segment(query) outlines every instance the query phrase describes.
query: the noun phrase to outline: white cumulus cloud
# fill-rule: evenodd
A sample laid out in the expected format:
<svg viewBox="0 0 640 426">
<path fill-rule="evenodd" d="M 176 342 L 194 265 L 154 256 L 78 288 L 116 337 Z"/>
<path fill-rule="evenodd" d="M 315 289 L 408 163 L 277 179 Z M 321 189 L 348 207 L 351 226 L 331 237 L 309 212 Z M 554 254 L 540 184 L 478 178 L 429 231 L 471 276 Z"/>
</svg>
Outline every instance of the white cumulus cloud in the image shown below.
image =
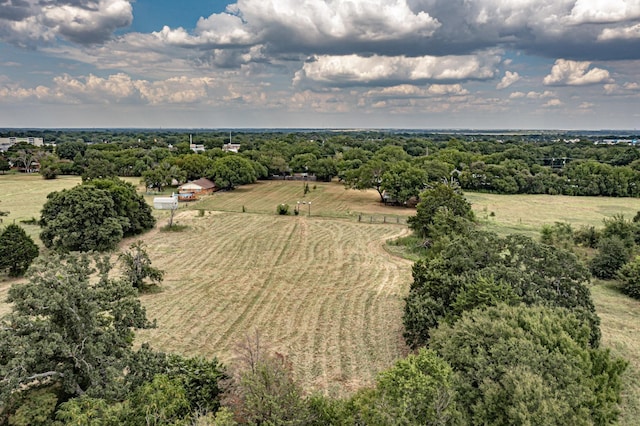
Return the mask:
<svg viewBox="0 0 640 426">
<path fill-rule="evenodd" d="M 502 89 L 506 88 L 510 86 L 522 78 L 520 76 L 517 72 L 506 71 L 505 74 L 502 79 L 498 84 L 496 87 L 498 89 Z"/>
<path fill-rule="evenodd" d="M 324 55 L 305 63 L 302 69 L 295 73 L 294 84 L 299 84 L 307 82 L 316 82 L 331 85 L 353 84 L 372 85 L 380 84 L 387 85 L 393 82 L 448 81 L 461 81 L 475 79 L 488 79 L 494 76 L 499 59 L 497 55 L 489 54 L 485 56 L 476 55 L 436 57 L 432 56 L 414 57 L 389 57 L 375 56 L 365 57 L 357 55 L 332 56 Z"/>
<path fill-rule="evenodd" d="M 544 78 L 543 83 L 546 85 L 560 85 L 577 86 L 612 82 L 609 71 L 595 67 L 590 69 L 591 63 L 587 61 L 575 61 L 562 59 L 558 59 L 552 68 L 551 73 Z"/>
</svg>

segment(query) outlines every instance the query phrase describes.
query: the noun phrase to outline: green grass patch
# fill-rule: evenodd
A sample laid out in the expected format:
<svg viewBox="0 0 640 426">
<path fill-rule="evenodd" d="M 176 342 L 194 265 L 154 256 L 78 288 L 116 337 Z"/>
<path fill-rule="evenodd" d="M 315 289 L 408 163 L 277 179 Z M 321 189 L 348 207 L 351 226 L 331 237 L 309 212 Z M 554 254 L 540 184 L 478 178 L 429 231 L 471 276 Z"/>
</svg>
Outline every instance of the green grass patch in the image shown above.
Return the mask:
<svg viewBox="0 0 640 426">
<path fill-rule="evenodd" d="M 174 224 L 170 226 L 168 225 L 167 225 L 160 227 L 160 231 L 163 232 L 181 232 L 185 231 L 189 229 L 189 226 L 180 224 Z"/>
</svg>

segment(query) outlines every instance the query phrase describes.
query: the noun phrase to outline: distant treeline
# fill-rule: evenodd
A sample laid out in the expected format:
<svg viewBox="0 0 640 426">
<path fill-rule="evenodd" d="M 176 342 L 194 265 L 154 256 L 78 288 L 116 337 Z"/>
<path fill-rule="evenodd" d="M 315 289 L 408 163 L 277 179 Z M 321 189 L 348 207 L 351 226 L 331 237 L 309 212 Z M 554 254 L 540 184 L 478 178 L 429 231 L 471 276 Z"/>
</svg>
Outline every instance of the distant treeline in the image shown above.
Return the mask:
<svg viewBox="0 0 640 426">
<path fill-rule="evenodd" d="M 510 194 L 518 193 L 634 197 L 640 196 L 640 147 L 626 144 L 609 145 L 597 144 L 605 138 L 569 138 L 562 135 L 540 134 L 507 135 L 503 136 L 405 133 L 393 133 L 377 131 L 340 132 L 320 131 L 280 132 L 276 131 L 254 132 L 192 131 L 193 143 L 204 146 L 206 152 L 195 154 L 189 146 L 190 133 L 184 131 L 77 131 L 48 130 L 26 133 L 30 136 L 44 137 L 46 143 L 56 144 L 39 149 L 25 144 L 14 145 L 4 158 L 16 164 L 30 160 L 23 155 L 25 151 L 43 151 L 34 157 L 40 162 L 43 175 L 50 177 L 60 174 L 96 175 L 114 174 L 121 176 L 144 176 L 145 172 L 158 169 L 180 171 L 177 176 L 192 179 L 215 174 L 211 170 L 214 160 L 234 154 L 222 151 L 223 146 L 230 141 L 240 145 L 240 155 L 250 161 L 257 179 L 307 172 L 326 182 L 337 177 L 349 187 L 359 189 L 375 188 L 380 192 L 381 200 L 404 204 L 435 181 L 456 179 L 465 190 Z M 1 136 L 13 136 L 6 132 Z"/>
</svg>

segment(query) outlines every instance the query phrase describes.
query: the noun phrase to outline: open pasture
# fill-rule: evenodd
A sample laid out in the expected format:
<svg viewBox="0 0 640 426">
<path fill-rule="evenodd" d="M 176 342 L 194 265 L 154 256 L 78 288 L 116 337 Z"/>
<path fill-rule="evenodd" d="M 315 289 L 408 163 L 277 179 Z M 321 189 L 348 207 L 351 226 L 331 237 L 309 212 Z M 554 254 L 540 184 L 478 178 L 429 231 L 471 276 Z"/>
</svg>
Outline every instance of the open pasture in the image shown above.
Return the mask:
<svg viewBox="0 0 640 426">
<path fill-rule="evenodd" d="M 138 332 L 138 342 L 148 341 L 158 349 L 190 355 L 217 356 L 226 362 L 232 359 L 236 345 L 245 335 L 257 330 L 275 351 L 288 356 L 296 376 L 306 388 L 343 393 L 371 382 L 376 373 L 389 366 L 407 352 L 401 337 L 403 299 L 411 280 L 411 265 L 409 261 L 391 256 L 383 248 L 385 240 L 407 233 L 406 228 L 395 225 L 373 225 L 318 218 L 215 212 L 199 217 L 195 211 L 181 211 L 177 221 L 190 227 L 186 231 L 173 233 L 153 232 L 144 238 L 154 265 L 166 271 L 162 293 L 141 296 L 149 317 L 158 319 L 158 329 Z"/>
<path fill-rule="evenodd" d="M 640 209 L 640 199 L 632 198 L 584 197 L 543 195 L 506 195 L 466 192 L 465 196 L 471 203 L 478 219 L 490 230 L 503 234 L 518 232 L 527 234 L 531 236 L 538 236 L 542 225 L 557 222 L 569 222 L 575 230 L 581 226 L 592 226 L 599 227 L 603 226 L 603 219 L 620 213 L 631 220 Z"/>
<path fill-rule="evenodd" d="M 254 184 L 243 186 L 228 192 L 218 192 L 191 205 L 194 208 L 200 208 L 210 210 L 242 212 L 243 205 L 247 212 L 273 214 L 279 204 L 289 204 L 291 212 L 298 202 L 311 202 L 311 216 L 351 218 L 357 218 L 358 214 L 382 216 L 386 215 L 391 218 L 398 216 L 404 218 L 415 214 L 415 209 L 400 207 L 386 206 L 380 203 L 380 197 L 375 190 L 360 191 L 356 190 L 348 190 L 341 184 L 336 182 L 268 181 L 260 181 Z M 300 215 L 307 215 L 309 211 L 308 204 L 300 204 Z M 305 182 L 309 187 L 309 191 L 305 196 L 304 191 Z"/>
</svg>

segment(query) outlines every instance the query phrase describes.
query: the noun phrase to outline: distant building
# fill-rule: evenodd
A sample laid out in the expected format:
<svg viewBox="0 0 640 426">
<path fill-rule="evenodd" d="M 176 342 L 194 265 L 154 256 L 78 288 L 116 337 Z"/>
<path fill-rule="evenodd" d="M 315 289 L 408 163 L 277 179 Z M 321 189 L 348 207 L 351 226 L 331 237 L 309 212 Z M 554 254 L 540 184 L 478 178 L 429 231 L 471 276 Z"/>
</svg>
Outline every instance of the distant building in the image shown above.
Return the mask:
<svg viewBox="0 0 640 426">
<path fill-rule="evenodd" d="M 178 196 L 180 201 L 187 201 L 196 200 L 198 196 L 203 195 L 210 194 L 218 190 L 216 184 L 210 180 L 205 178 L 201 178 L 194 181 L 188 182 L 182 185 L 178 188 L 179 192 Z"/>
<path fill-rule="evenodd" d="M 231 152 L 238 153 L 240 149 L 241 144 L 227 143 L 223 145 L 223 151 L 227 152 Z"/>
<path fill-rule="evenodd" d="M 192 135 L 189 136 L 190 140 L 190 149 L 195 153 L 205 152 L 205 148 L 203 144 L 197 144 L 193 143 Z"/>
<path fill-rule="evenodd" d="M 6 138 L 0 138 L 0 152 L 4 152 L 14 145 L 22 142 L 30 144 L 39 147 L 44 146 L 44 142 L 43 138 L 25 137 L 10 137 Z"/>
<path fill-rule="evenodd" d="M 195 144 L 191 143 L 190 145 L 190 149 L 195 153 L 205 152 L 205 148 L 203 144 Z"/>
</svg>

